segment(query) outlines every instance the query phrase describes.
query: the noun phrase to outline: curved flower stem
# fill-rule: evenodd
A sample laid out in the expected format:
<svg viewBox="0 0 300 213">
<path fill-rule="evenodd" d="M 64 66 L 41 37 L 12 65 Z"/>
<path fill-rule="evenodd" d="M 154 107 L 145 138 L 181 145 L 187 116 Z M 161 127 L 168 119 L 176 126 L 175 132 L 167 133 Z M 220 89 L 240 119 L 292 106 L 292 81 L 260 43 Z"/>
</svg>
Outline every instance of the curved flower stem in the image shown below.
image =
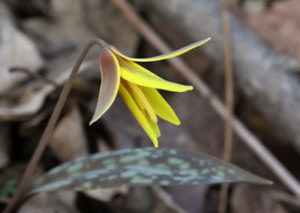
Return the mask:
<svg viewBox="0 0 300 213">
<path fill-rule="evenodd" d="M 15 212 L 18 208 L 22 202 L 21 202 L 23 194 L 27 185 L 31 179 L 31 178 L 42 155 L 53 133 L 55 126 L 63 108 L 72 87 L 73 82 L 79 70 L 80 66 L 85 58 L 91 47 L 97 44 L 101 47 L 108 46 L 103 40 L 95 38 L 89 41 L 84 48 L 72 69 L 71 73 L 61 93 L 53 111 L 46 127 L 31 158 L 31 159 L 26 169 L 15 194 L 11 201 L 3 213 L 8 213 Z"/>
</svg>

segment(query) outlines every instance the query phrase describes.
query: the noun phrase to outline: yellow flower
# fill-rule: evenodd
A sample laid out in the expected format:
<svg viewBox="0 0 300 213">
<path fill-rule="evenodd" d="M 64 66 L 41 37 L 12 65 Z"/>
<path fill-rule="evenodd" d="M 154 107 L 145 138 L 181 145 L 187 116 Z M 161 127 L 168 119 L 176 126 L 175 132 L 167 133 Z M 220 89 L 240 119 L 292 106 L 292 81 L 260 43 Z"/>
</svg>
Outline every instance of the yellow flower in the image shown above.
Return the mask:
<svg viewBox="0 0 300 213">
<path fill-rule="evenodd" d="M 192 44 L 170 53 L 150 58 L 132 58 L 124 55 L 115 48 L 111 46 L 105 47 L 100 54 L 100 61 L 101 83 L 98 100 L 94 115 L 90 123 L 90 125 L 99 119 L 109 108 L 113 103 L 118 92 L 138 122 L 153 142 L 154 147 L 159 147 L 158 138 L 160 135 L 157 116 L 175 125 L 179 125 L 180 121 L 171 107 L 160 94 L 156 89 L 160 89 L 175 92 L 183 92 L 194 89 L 193 87 L 167 81 L 163 79 L 136 63 L 134 62 L 150 62 L 163 60 L 178 56 L 200 46 L 210 40 L 210 38 Z"/>
</svg>

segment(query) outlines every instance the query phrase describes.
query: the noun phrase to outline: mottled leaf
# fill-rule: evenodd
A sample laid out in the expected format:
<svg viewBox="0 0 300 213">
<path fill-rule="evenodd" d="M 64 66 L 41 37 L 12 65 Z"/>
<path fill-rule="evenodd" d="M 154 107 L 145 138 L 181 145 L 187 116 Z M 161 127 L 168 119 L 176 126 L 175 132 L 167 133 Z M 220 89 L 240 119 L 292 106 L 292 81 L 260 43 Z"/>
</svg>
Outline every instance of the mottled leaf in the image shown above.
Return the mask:
<svg viewBox="0 0 300 213">
<path fill-rule="evenodd" d="M 185 151 L 180 151 L 175 149 L 165 148 L 156 149 L 154 148 L 141 148 L 137 149 L 127 149 L 110 152 L 100 153 L 77 159 L 61 165 L 51 170 L 43 176 L 34 181 L 30 187 L 28 193 L 30 195 L 41 192 L 62 189 L 85 190 L 100 188 L 123 186 L 144 185 L 184 185 L 206 183 L 239 182 L 244 182 L 262 184 L 270 184 L 271 182 L 250 173 L 231 164 L 227 163 L 205 154 L 196 154 Z"/>
</svg>

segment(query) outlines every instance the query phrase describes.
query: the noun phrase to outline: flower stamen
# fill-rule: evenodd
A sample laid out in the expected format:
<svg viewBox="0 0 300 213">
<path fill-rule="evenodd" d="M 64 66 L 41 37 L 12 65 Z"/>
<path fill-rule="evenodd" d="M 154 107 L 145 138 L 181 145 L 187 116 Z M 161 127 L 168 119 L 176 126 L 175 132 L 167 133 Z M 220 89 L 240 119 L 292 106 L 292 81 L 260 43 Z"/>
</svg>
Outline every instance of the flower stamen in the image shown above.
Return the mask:
<svg viewBox="0 0 300 213">
<path fill-rule="evenodd" d="M 127 81 L 122 80 L 122 84 L 125 84 L 131 92 L 133 98 L 141 110 L 145 111 L 151 120 L 156 123 L 158 122 L 158 119 L 156 115 L 154 110 L 149 102 L 143 93 L 140 87 L 137 85 L 130 83 L 125 82 Z"/>
</svg>

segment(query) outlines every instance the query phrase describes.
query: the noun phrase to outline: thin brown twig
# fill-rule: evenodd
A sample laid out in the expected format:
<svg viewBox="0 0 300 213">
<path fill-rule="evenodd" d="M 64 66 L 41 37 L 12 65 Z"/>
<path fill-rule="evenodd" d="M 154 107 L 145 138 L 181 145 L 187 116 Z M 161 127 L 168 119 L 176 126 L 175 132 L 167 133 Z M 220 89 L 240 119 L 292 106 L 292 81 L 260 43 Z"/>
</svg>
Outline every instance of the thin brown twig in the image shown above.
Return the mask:
<svg viewBox="0 0 300 213">
<path fill-rule="evenodd" d="M 17 190 L 14 196 L 9 204 L 3 213 L 8 213 L 15 212 L 20 205 L 23 197 L 22 197 L 27 185 L 30 181 L 34 172 L 43 153 L 53 133 L 55 126 L 60 115 L 67 98 L 72 86 L 73 82 L 75 79 L 81 65 L 91 47 L 96 44 L 102 47 L 106 44 L 102 39 L 91 39 L 87 44 L 81 53 L 74 66 L 71 72 L 68 80 L 64 86 L 54 109 L 52 113 L 49 121 L 42 135 L 27 167 L 21 180 Z"/>
<path fill-rule="evenodd" d="M 287 188 L 297 196 L 300 197 L 300 186 L 298 181 L 262 143 L 254 134 L 249 131 L 239 119 L 233 116 L 233 128 L 235 132 L 250 149 L 268 166 L 281 181 L 285 184 Z M 156 48 L 159 52 L 164 53 L 171 51 L 171 49 L 147 23 L 138 15 L 130 4 L 124 0 L 113 0 L 113 2 L 117 8 L 121 11 L 128 20 L 145 39 Z M 222 118 L 226 118 L 227 115 L 225 106 L 220 100 L 209 88 L 202 79 L 197 76 L 194 71 L 190 68 L 179 58 L 173 58 L 168 61 L 176 68 L 176 69 L 180 74 L 186 78 L 189 82 L 193 84 L 195 88 L 203 97 L 207 98 L 208 102 L 212 107 Z"/>
<path fill-rule="evenodd" d="M 229 15 L 225 7 L 222 9 L 221 16 L 223 29 L 224 57 L 224 62 L 225 84 L 225 102 L 227 115 L 225 119 L 225 130 L 224 141 L 223 160 L 229 162 L 231 161 L 233 141 L 233 130 L 232 125 L 233 119 L 232 121 L 234 102 L 234 84 L 233 80 L 232 51 L 232 46 L 231 35 L 230 30 Z M 219 202 L 219 206 L 218 213 L 225 213 L 227 205 L 228 200 L 228 196 L 229 184 L 224 182 L 221 186 Z"/>
<path fill-rule="evenodd" d="M 22 67 L 12 67 L 8 70 L 11 72 L 22 72 L 28 75 L 29 76 L 42 81 L 51 85 L 55 87 L 58 87 L 58 84 L 54 81 L 45 77 L 46 76 L 40 75 L 42 74 L 31 72 L 33 71 L 26 69 L 28 68 Z"/>
</svg>

